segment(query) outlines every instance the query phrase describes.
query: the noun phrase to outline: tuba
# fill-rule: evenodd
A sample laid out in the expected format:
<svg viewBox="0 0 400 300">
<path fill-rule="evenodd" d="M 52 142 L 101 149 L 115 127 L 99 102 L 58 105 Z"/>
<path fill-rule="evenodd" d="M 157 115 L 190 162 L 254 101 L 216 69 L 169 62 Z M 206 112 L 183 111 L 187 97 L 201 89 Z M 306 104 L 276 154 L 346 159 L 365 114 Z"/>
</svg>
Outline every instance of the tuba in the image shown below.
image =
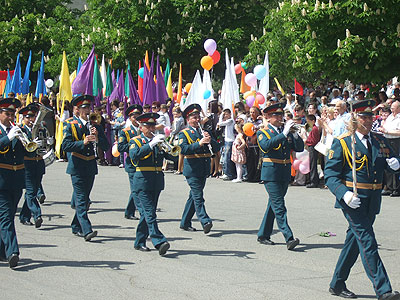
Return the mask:
<svg viewBox="0 0 400 300">
<path fill-rule="evenodd" d="M 46 107 L 43 105 L 39 105 L 39 112 L 36 118 L 32 128 L 32 139 L 40 141 L 39 146 L 37 150 L 38 155 L 42 156 L 46 167 L 50 165 L 55 161 L 56 157 L 53 148 L 54 138 L 50 136 L 48 129 L 44 126 L 43 121 L 46 115 L 52 111 L 51 109 Z"/>
</svg>

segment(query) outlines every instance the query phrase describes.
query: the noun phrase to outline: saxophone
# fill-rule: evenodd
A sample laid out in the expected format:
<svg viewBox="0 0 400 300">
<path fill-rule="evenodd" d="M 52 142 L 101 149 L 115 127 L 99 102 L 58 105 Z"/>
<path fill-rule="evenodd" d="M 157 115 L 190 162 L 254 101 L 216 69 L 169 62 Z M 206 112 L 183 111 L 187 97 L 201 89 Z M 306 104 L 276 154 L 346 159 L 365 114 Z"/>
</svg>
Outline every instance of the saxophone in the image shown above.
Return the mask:
<svg viewBox="0 0 400 300">
<path fill-rule="evenodd" d="M 37 154 L 42 156 L 46 167 L 52 164 L 55 160 L 56 156 L 53 149 L 54 138 L 50 136 L 48 129 L 44 126 L 43 121 L 47 114 L 53 111 L 49 108 L 48 108 L 43 105 L 39 105 L 39 111 L 34 123 L 32 127 L 32 140 L 37 141 L 39 146 L 38 145 Z"/>
</svg>

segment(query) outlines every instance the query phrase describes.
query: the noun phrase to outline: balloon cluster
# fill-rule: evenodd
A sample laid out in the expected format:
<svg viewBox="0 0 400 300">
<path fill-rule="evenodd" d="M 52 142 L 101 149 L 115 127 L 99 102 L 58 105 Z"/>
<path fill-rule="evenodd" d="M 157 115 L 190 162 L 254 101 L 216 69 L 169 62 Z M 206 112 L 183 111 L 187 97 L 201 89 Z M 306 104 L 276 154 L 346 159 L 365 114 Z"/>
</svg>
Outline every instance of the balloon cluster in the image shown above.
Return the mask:
<svg viewBox="0 0 400 300">
<path fill-rule="evenodd" d="M 207 39 L 204 43 L 204 48 L 208 55 L 202 57 L 200 61 L 201 66 L 206 70 L 209 70 L 216 64 L 220 61 L 220 53 L 215 49 L 217 49 L 217 45 L 214 39 Z"/>
<path fill-rule="evenodd" d="M 244 80 L 247 85 L 254 89 L 257 84 L 257 80 L 260 80 L 265 77 L 267 73 L 267 68 L 262 65 L 257 65 L 254 69 L 253 73 L 249 73 L 245 76 Z M 260 93 L 253 90 L 250 91 L 246 92 L 243 96 L 246 101 L 246 104 L 250 107 L 254 106 L 258 107 L 265 103 L 265 97 Z M 242 72 L 247 68 L 247 62 L 243 62 L 235 65 L 234 69 L 236 74 L 240 74 Z"/>
<path fill-rule="evenodd" d="M 305 150 L 302 152 L 297 152 L 296 154 L 296 158 L 293 162 L 293 167 L 295 170 L 299 170 L 302 174 L 307 174 L 311 171 L 310 170 L 309 152 L 306 150 Z"/>
</svg>

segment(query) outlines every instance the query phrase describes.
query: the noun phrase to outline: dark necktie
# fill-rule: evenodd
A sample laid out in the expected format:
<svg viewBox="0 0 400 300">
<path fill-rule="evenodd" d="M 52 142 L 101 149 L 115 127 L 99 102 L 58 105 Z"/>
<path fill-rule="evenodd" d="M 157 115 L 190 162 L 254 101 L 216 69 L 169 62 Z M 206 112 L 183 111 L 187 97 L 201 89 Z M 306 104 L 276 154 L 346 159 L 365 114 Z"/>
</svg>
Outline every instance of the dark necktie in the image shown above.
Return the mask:
<svg viewBox="0 0 400 300">
<path fill-rule="evenodd" d="M 370 156 L 372 156 L 372 146 L 369 140 L 369 136 L 368 135 L 364 135 L 364 139 L 366 139 L 367 143 L 367 148 Z"/>
<path fill-rule="evenodd" d="M 282 127 L 278 127 L 278 133 L 282 133 L 283 132 L 283 128 Z"/>
<path fill-rule="evenodd" d="M 8 134 L 10 132 L 11 128 L 12 127 L 7 127 L 6 130 L 6 134 Z"/>
</svg>

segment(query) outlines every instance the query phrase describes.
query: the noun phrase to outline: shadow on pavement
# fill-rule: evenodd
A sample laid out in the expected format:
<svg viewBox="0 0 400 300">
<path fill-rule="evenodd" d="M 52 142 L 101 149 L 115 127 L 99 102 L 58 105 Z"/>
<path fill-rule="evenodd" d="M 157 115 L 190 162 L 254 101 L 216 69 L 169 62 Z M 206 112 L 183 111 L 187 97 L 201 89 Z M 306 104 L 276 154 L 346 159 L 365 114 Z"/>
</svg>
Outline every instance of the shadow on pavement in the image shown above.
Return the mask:
<svg viewBox="0 0 400 300">
<path fill-rule="evenodd" d="M 18 246 L 21 248 L 43 248 L 58 247 L 58 245 L 53 245 L 37 244 L 19 244 Z"/>
<path fill-rule="evenodd" d="M 69 225 L 57 225 L 47 224 L 43 224 L 41 228 L 40 227 L 40 231 L 50 231 L 60 229 L 71 229 L 71 226 Z M 136 228 L 134 227 L 125 227 L 117 225 L 94 225 L 93 228 L 94 230 L 105 229 L 115 229 L 132 230 Z"/>
<path fill-rule="evenodd" d="M 57 261 L 48 261 L 34 260 L 26 258 L 22 258 L 19 263 L 18 267 L 13 270 L 18 271 L 28 271 L 40 268 L 49 267 L 61 267 L 84 268 L 108 268 L 114 270 L 124 270 L 120 267 L 123 265 L 133 265 L 133 262 L 117 261 Z"/>
<path fill-rule="evenodd" d="M 243 235 L 256 235 L 258 231 L 259 230 L 224 230 L 212 229 L 211 234 L 208 234 L 208 236 L 213 237 L 220 237 L 226 235 L 238 234 Z M 273 230 L 272 235 L 280 232 L 277 230 Z M 255 238 L 257 238 L 256 236 Z"/>
<path fill-rule="evenodd" d="M 343 243 L 337 244 L 328 244 L 330 243 L 322 244 L 309 244 L 301 243 L 301 241 L 299 246 L 298 246 L 293 250 L 291 251 L 298 252 L 307 252 L 307 250 L 318 249 L 330 248 L 335 249 L 342 249 L 343 247 Z"/>
<path fill-rule="evenodd" d="M 157 222 L 159 223 L 172 222 L 181 222 L 181 219 L 161 219 L 157 218 Z M 225 220 L 219 219 L 212 219 L 213 222 L 225 222 Z M 192 219 L 192 222 L 196 225 L 195 223 L 200 221 L 196 220 L 198 219 Z M 195 227 L 197 226 L 195 226 L 193 226 Z"/>
<path fill-rule="evenodd" d="M 168 254 L 167 254 L 163 257 L 172 258 L 178 258 L 179 256 L 186 255 L 198 255 L 202 256 L 227 257 L 236 257 L 250 259 L 254 259 L 250 257 L 247 255 L 255 254 L 255 252 L 242 251 L 228 250 L 213 251 L 191 250 L 181 250 L 171 249 L 173 250 L 169 250 Z"/>
</svg>

